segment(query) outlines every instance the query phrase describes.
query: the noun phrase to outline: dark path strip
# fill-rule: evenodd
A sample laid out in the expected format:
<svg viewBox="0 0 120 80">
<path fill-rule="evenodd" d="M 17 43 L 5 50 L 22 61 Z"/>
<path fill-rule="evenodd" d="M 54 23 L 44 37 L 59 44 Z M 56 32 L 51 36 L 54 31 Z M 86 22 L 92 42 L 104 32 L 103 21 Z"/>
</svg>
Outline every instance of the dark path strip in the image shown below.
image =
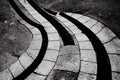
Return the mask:
<svg viewBox="0 0 120 80">
<path fill-rule="evenodd" d="M 64 45 L 75 45 L 74 41 L 72 37 L 68 32 L 56 19 L 51 16 L 46 12 L 38 6 L 37 5 L 33 0 L 27 0 L 32 7 L 36 9 L 35 10 L 39 12 L 39 14 L 40 14 L 50 22 L 57 30 L 59 34 L 63 41 Z"/>
<path fill-rule="evenodd" d="M 111 67 L 109 58 L 107 53 L 102 43 L 101 42 L 93 32 L 91 31 L 81 23 L 75 19 L 63 13 L 60 13 L 60 15 L 67 19 L 77 26 L 81 31 L 82 29 L 82 33 L 83 33 L 88 37 L 91 42 L 96 53 L 97 63 L 97 79 L 95 80 L 112 80 Z"/>
<path fill-rule="evenodd" d="M 11 5 L 21 18 L 33 26 L 39 29 L 42 35 L 42 40 L 43 38 L 42 43 L 42 45 L 38 55 L 32 64 L 19 75 L 12 80 L 25 80 L 25 78 L 26 78 L 36 69 L 43 59 L 44 55 L 45 55 L 48 44 L 48 37 L 46 32 L 43 27 L 43 26 L 40 25 L 32 21 L 27 17 L 23 14 L 23 13 L 15 3 L 14 0 L 8 0 Z"/>
</svg>

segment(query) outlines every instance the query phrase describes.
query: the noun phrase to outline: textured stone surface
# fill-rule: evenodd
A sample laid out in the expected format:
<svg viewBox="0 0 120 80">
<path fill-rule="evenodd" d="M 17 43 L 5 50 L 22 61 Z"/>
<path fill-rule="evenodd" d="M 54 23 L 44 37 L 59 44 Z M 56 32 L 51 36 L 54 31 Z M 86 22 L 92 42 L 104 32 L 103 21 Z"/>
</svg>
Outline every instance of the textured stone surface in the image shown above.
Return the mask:
<svg viewBox="0 0 120 80">
<path fill-rule="evenodd" d="M 92 74 L 96 74 L 97 72 L 97 63 L 88 62 L 82 61 L 81 64 L 81 71 L 84 72 Z"/>
<path fill-rule="evenodd" d="M 77 14 L 73 14 L 72 17 L 76 19 L 77 19 L 83 16 L 84 15 Z"/>
<path fill-rule="evenodd" d="M 47 33 L 56 33 L 57 31 L 53 26 L 51 27 L 46 27 L 45 29 Z"/>
<path fill-rule="evenodd" d="M 50 33 L 52 34 L 48 34 L 48 40 L 51 40 L 49 41 L 54 40 L 59 40 L 59 34 L 57 33 Z"/>
<path fill-rule="evenodd" d="M 77 78 L 77 73 L 72 72 L 64 70 L 53 70 L 48 77 L 47 80 L 76 80 Z"/>
<path fill-rule="evenodd" d="M 90 41 L 86 41 L 88 42 L 79 42 L 80 49 L 93 49 L 93 47 Z"/>
<path fill-rule="evenodd" d="M 97 22 L 96 20 L 92 19 L 88 21 L 83 24 L 88 28 L 90 28 L 94 26 Z"/>
<path fill-rule="evenodd" d="M 47 61 L 43 60 L 35 71 L 36 73 L 44 75 L 48 75 L 53 68 L 55 64 L 54 62 Z"/>
<path fill-rule="evenodd" d="M 77 20 L 81 22 L 82 23 L 83 23 L 91 19 L 91 18 L 84 16 L 81 17 L 77 19 Z"/>
<path fill-rule="evenodd" d="M 88 37 L 84 34 L 82 33 L 75 35 L 78 41 L 89 41 Z"/>
<path fill-rule="evenodd" d="M 120 73 L 118 73 L 112 72 L 112 79 L 115 80 L 120 80 Z"/>
<path fill-rule="evenodd" d="M 59 50 L 60 46 L 60 41 L 49 41 L 48 44 L 48 49 L 57 50 Z"/>
<path fill-rule="evenodd" d="M 81 33 L 81 29 L 80 31 L 76 26 L 72 26 L 68 28 L 74 33 L 72 34 L 77 34 Z"/>
<path fill-rule="evenodd" d="M 80 72 L 79 77 L 78 75 L 78 80 L 96 80 L 96 76 L 95 75 L 87 74 Z"/>
<path fill-rule="evenodd" d="M 28 55 L 29 55 L 34 59 L 38 56 L 39 52 L 39 50 L 32 50 L 28 49 L 27 51 Z"/>
</svg>

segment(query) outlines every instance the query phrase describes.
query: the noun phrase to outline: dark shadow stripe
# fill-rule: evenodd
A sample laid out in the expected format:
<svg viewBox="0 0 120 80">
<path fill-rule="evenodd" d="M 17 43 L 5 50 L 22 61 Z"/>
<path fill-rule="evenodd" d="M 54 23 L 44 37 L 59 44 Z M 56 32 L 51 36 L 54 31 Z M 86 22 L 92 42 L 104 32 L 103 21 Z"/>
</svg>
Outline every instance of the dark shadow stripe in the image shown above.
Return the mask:
<svg viewBox="0 0 120 80">
<path fill-rule="evenodd" d="M 82 30 L 82 34 L 83 33 L 88 37 L 92 44 L 94 49 L 95 49 L 97 61 L 97 80 L 112 80 L 111 67 L 109 58 L 107 53 L 103 45 L 99 39 L 97 37 L 91 30 L 86 27 L 81 23 L 75 19 L 63 13 L 60 13 L 60 15 L 64 17 L 70 21 L 74 24 L 81 30 Z"/>
<path fill-rule="evenodd" d="M 30 24 L 34 26 L 39 29 L 42 35 L 42 40 L 43 38 L 42 43 L 42 44 L 41 48 L 37 57 L 31 65 L 19 75 L 12 80 L 25 80 L 25 78 L 27 78 L 38 66 L 41 62 L 46 52 L 46 51 L 48 44 L 48 37 L 46 32 L 43 27 L 43 26 L 40 25 L 32 21 L 24 15 L 17 5 L 15 3 L 13 0 L 8 0 L 11 5 L 14 9 L 19 15 L 21 18 Z"/>
<path fill-rule="evenodd" d="M 48 20 L 57 30 L 59 34 L 63 41 L 64 45 L 75 45 L 74 41 L 72 37 L 68 32 L 56 19 L 51 16 L 46 12 L 38 6 L 37 5 L 33 0 L 27 0 L 32 7 L 36 9 L 35 10 L 39 12 L 39 14 L 40 14 Z"/>
</svg>

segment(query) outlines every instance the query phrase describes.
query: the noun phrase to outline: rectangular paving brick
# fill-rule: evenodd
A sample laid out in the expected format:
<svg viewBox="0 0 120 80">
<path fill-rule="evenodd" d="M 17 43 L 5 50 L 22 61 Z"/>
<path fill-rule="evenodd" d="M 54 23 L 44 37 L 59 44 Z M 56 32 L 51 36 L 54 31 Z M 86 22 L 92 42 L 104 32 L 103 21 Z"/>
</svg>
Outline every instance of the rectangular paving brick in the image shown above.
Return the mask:
<svg viewBox="0 0 120 80">
<path fill-rule="evenodd" d="M 79 77 L 78 75 L 78 80 L 96 80 L 96 75 L 93 75 L 80 72 Z"/>
<path fill-rule="evenodd" d="M 35 71 L 36 73 L 44 75 L 48 75 L 53 68 L 55 64 L 54 62 L 48 61 L 43 60 Z"/>
<path fill-rule="evenodd" d="M 80 34 L 76 34 L 75 36 L 77 39 L 77 41 L 89 41 L 88 37 L 84 34 L 82 33 L 78 33 Z"/>
<path fill-rule="evenodd" d="M 22 73 L 24 70 L 24 69 L 20 63 L 19 62 L 18 60 L 17 62 L 16 62 L 9 67 L 10 70 L 14 76 L 15 77 Z"/>
<path fill-rule="evenodd" d="M 29 75 L 25 80 L 45 80 L 46 76 L 38 75 L 33 73 Z"/>
<path fill-rule="evenodd" d="M 32 41 L 38 41 L 42 42 L 42 35 L 33 35 L 33 37 Z"/>
<path fill-rule="evenodd" d="M 56 16 L 56 18 L 63 22 L 64 21 L 69 21 L 67 19 L 59 15 L 60 16 Z"/>
<path fill-rule="evenodd" d="M 33 29 L 30 29 L 33 35 L 37 35 L 41 34 L 39 30 L 40 29 L 35 28 L 31 28 Z"/>
<path fill-rule="evenodd" d="M 73 14 L 72 17 L 76 19 L 77 19 L 83 16 L 84 15 L 78 14 Z"/>
<path fill-rule="evenodd" d="M 93 47 L 90 41 L 85 41 L 87 42 L 79 42 L 80 49 L 93 49 Z"/>
<path fill-rule="evenodd" d="M 96 54 L 94 50 L 80 50 L 81 54 L 81 59 L 87 61 L 96 62 Z"/>
<path fill-rule="evenodd" d="M 90 28 L 94 26 L 97 22 L 96 20 L 92 19 L 88 21 L 83 24 L 88 28 Z"/>
<path fill-rule="evenodd" d="M 48 34 L 48 40 L 51 40 L 49 41 L 54 40 L 59 40 L 59 34 L 57 33 L 50 33 L 52 34 Z"/>
<path fill-rule="evenodd" d="M 72 26 L 68 28 L 72 31 L 73 34 L 80 34 L 82 31 L 75 26 Z"/>
<path fill-rule="evenodd" d="M 47 33 L 56 33 L 57 31 L 53 26 L 51 27 L 46 27 L 45 29 Z"/>
<path fill-rule="evenodd" d="M 118 73 L 112 72 L 112 80 L 120 80 L 120 73 Z"/>
<path fill-rule="evenodd" d="M 75 13 L 66 12 L 65 14 L 69 15 L 67 16 L 71 16 Z"/>
<path fill-rule="evenodd" d="M 56 61 L 58 56 L 58 51 L 54 50 L 47 50 L 44 57 L 45 60 Z"/>
<path fill-rule="evenodd" d="M 12 80 L 13 78 L 11 74 L 7 68 L 6 70 L 5 70 L 1 72 L 0 73 L 0 80 Z"/>
<path fill-rule="evenodd" d="M 88 62 L 84 61 L 82 61 L 81 64 L 81 71 L 86 73 L 95 74 L 97 73 L 97 63 Z"/>
<path fill-rule="evenodd" d="M 116 36 L 111 30 L 106 27 L 102 30 L 102 31 L 97 34 L 97 37 L 102 41 L 100 42 L 104 43 L 109 41 Z"/>
<path fill-rule="evenodd" d="M 109 57 L 111 65 L 112 71 L 120 72 L 120 55 L 115 55 L 109 54 Z"/>
<path fill-rule="evenodd" d="M 45 27 L 47 27 L 54 26 L 52 24 L 47 21 L 48 22 L 44 22 L 40 23 Z"/>
<path fill-rule="evenodd" d="M 37 15 L 33 15 L 34 18 L 41 23 L 43 22 L 47 22 L 47 21 L 43 16 L 38 13 L 35 14 Z"/>
<path fill-rule="evenodd" d="M 62 23 L 66 26 L 74 26 L 74 24 L 73 23 L 69 21 L 66 21 Z"/>
<path fill-rule="evenodd" d="M 24 54 L 20 56 L 19 60 L 23 67 L 26 68 L 30 66 L 34 60 L 26 53 L 24 53 Z"/>
<path fill-rule="evenodd" d="M 92 18 L 90 18 L 86 16 L 83 16 L 77 19 L 77 20 L 81 22 L 82 23 L 83 23 L 91 19 Z"/>
<path fill-rule="evenodd" d="M 39 48 L 38 50 L 32 50 L 28 49 L 27 51 L 28 55 L 29 55 L 34 59 L 38 56 L 39 52 Z"/>
<path fill-rule="evenodd" d="M 48 44 L 48 49 L 57 50 L 59 50 L 60 46 L 60 41 L 49 41 Z"/>
<path fill-rule="evenodd" d="M 101 23 L 100 22 L 96 22 L 98 23 L 94 25 L 91 29 L 91 31 L 95 33 L 95 34 L 102 30 L 105 26 Z"/>
</svg>

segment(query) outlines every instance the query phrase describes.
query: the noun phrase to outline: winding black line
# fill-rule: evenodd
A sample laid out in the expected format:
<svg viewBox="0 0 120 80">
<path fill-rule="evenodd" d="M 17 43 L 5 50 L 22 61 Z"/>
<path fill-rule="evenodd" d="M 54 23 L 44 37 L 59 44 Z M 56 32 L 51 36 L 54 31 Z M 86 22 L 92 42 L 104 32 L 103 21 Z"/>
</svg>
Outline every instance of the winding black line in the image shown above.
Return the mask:
<svg viewBox="0 0 120 80">
<path fill-rule="evenodd" d="M 42 40 L 43 38 L 42 43 L 42 45 L 38 55 L 32 64 L 19 75 L 12 80 L 25 80 L 25 78 L 27 78 L 38 66 L 41 62 L 46 52 L 46 51 L 48 44 L 48 37 L 46 32 L 43 27 L 43 26 L 40 25 L 32 21 L 27 17 L 24 15 L 24 14 L 19 8 L 14 1 L 15 0 L 8 0 L 11 5 L 14 9 L 19 15 L 21 18 L 30 24 L 34 26 L 39 29 L 42 35 Z"/>
<path fill-rule="evenodd" d="M 68 32 L 56 19 L 51 16 L 46 12 L 38 6 L 37 5 L 33 0 L 27 0 L 32 7 L 35 8 L 36 12 L 37 10 L 39 14 L 40 14 L 48 20 L 57 30 L 63 41 L 64 45 L 75 45 L 74 41 L 72 37 Z"/>
<path fill-rule="evenodd" d="M 111 67 L 109 58 L 107 53 L 102 43 L 101 42 L 93 32 L 86 27 L 81 23 L 75 19 L 63 13 L 60 13 L 60 15 L 64 17 L 70 21 L 74 24 L 81 30 L 82 30 L 82 34 L 83 33 L 88 37 L 92 44 L 94 49 L 95 49 L 97 61 L 97 79 L 95 80 L 112 80 Z"/>
</svg>

